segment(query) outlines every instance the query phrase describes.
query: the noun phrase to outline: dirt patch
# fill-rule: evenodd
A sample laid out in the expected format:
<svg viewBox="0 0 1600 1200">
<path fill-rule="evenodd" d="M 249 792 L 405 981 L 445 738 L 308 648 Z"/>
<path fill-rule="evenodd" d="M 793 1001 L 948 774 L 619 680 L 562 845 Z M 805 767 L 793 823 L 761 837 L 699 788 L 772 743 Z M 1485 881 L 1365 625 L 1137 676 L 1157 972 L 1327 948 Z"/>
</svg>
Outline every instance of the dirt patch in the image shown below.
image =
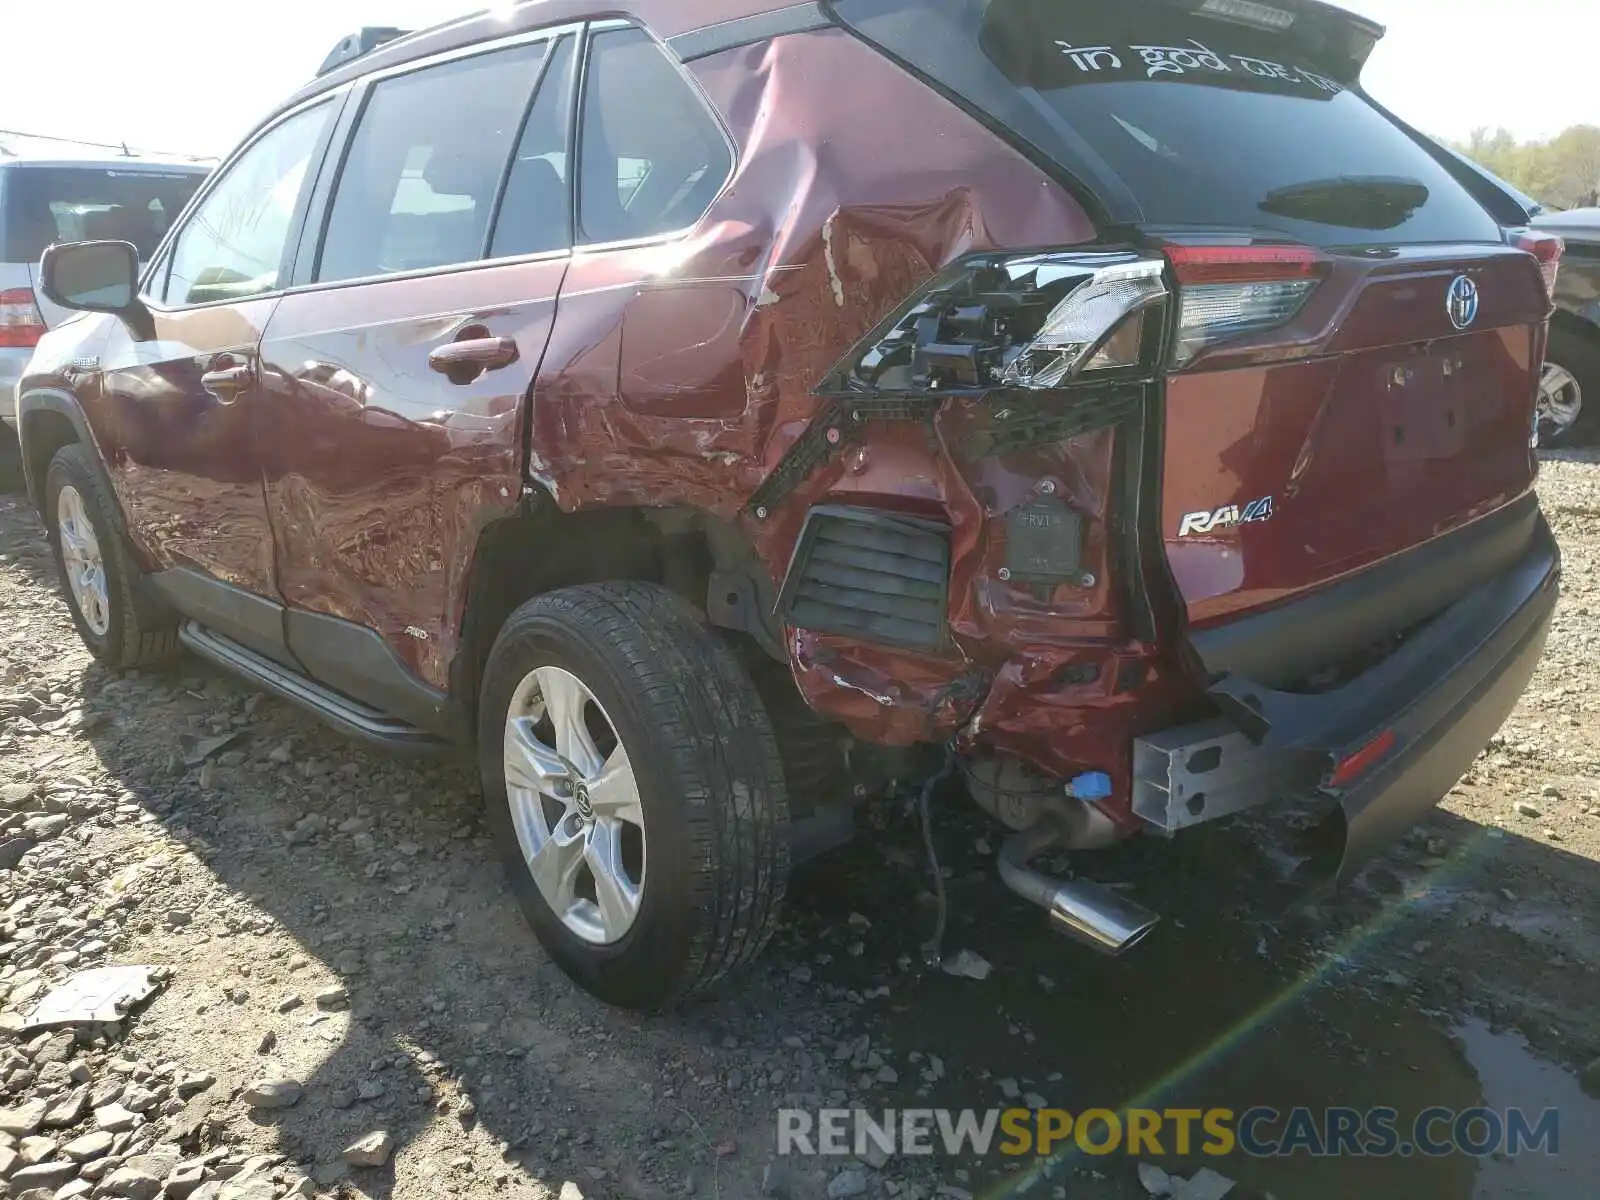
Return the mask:
<svg viewBox="0 0 1600 1200">
<path fill-rule="evenodd" d="M 1131 1162 L 1064 1158 L 1046 1172 L 985 1158 L 772 1163 L 778 1107 L 1048 1104 L 1079 1108 L 1134 1103 L 1472 1105 L 1485 1089 L 1452 1033 L 1470 1016 L 1489 1037 L 1516 1031 L 1539 1057 L 1575 1070 L 1600 1055 L 1600 890 L 1600 459 L 1569 453 L 1547 460 L 1540 489 L 1565 553 L 1566 594 L 1538 677 L 1511 721 L 1434 818 L 1337 902 L 1292 904 L 1263 850 L 1223 829 L 1164 844 L 1145 840 L 1081 865 L 1103 881 L 1127 884 L 1169 919 L 1127 960 L 1096 960 L 1056 938 L 994 879 L 994 831 L 958 797 L 941 801 L 938 833 L 953 905 L 946 951 L 971 950 L 992 967 L 982 981 L 926 969 L 917 949 L 931 928 L 929 880 L 908 805 L 888 802 L 865 814 L 859 844 L 800 872 L 783 929 L 756 971 L 711 1001 L 669 1018 L 645 1020 L 595 1005 L 552 968 L 516 914 L 481 822 L 474 779 L 465 766 L 395 760 L 347 743 L 295 711 L 191 660 L 166 672 L 110 677 L 91 664 L 68 623 L 36 517 L 13 498 L 0 502 L 0 985 L 10 1026 L 0 1056 L 9 1125 L 82 1094 L 81 1113 L 55 1129 L 0 1135 L 0 1175 L 135 1196 L 148 1178 L 170 1194 L 260 1200 L 285 1195 L 594 1197 L 919 1196 L 1144 1196 Z M 1503 1168 L 1487 1192 L 1472 1160 L 1208 1162 L 1172 1154 L 1161 1165 L 1184 1174 L 1207 1165 L 1240 1180 L 1233 1196 L 1493 1195 L 1519 1178 Z M 166 967 L 171 975 L 140 1014 L 69 1040 L 16 1033 L 16 1017 L 76 970 L 117 963 Z"/>
</svg>

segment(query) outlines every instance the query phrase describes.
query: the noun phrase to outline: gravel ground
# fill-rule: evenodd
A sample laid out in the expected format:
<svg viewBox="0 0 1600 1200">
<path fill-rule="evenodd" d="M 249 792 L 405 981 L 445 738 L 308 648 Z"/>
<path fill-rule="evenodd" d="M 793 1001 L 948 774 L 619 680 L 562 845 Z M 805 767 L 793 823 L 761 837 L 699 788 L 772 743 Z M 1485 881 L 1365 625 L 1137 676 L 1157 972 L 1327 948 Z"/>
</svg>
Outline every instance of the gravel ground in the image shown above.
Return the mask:
<svg viewBox="0 0 1600 1200">
<path fill-rule="evenodd" d="M 774 1161 L 774 1110 L 785 1105 L 951 1106 L 1177 1104 L 1524 1104 L 1562 1103 L 1563 1161 L 1160 1159 L 1181 1176 L 1208 1165 L 1237 1181 L 1233 1197 L 1584 1195 L 1600 1189 L 1600 1122 L 1573 1075 L 1600 1093 L 1600 909 L 1600 456 L 1570 453 L 1547 460 L 1540 489 L 1566 555 L 1566 593 L 1542 668 L 1517 713 L 1432 820 L 1338 900 L 1293 904 L 1263 843 L 1227 829 L 1121 847 L 1090 865 L 1102 881 L 1125 883 L 1170 919 L 1128 959 L 1100 961 L 1058 939 L 993 879 L 993 832 L 964 800 L 942 800 L 939 823 L 953 912 L 946 951 L 976 951 L 993 969 L 982 981 L 923 969 L 917 951 L 933 915 L 916 828 L 903 802 L 869 809 L 858 844 L 800 872 L 777 942 L 752 975 L 708 1003 L 650 1021 L 597 1006 L 554 970 L 514 912 L 464 767 L 386 759 L 191 659 L 166 672 L 111 677 L 90 663 L 66 617 L 37 518 L 14 498 L 0 504 L 0 1106 L 0 1172 L 14 1195 L 268 1200 L 287 1195 L 615 1198 L 1145 1196 L 1133 1164 L 1121 1158 L 1061 1160 L 1046 1174 L 997 1160 Z M 126 1022 L 59 1033 L 22 1033 L 23 1013 L 75 971 L 113 963 L 161 967 L 157 995 Z"/>
</svg>

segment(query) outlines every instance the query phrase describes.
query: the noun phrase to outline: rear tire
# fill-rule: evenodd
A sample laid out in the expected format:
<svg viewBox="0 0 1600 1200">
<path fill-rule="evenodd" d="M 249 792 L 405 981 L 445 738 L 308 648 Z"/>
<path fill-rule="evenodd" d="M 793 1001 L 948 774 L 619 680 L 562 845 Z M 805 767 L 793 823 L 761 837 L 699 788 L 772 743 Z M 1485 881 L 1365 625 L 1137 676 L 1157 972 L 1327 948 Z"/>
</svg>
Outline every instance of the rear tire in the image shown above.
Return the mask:
<svg viewBox="0 0 1600 1200">
<path fill-rule="evenodd" d="M 122 530 L 116 499 L 93 453 L 79 442 L 62 447 L 50 462 L 45 481 L 43 515 L 71 616 L 84 643 L 98 661 L 112 670 L 148 666 L 171 658 L 178 653 L 178 614 L 147 594 L 132 548 Z M 97 577 L 85 587 L 85 563 L 98 562 Z M 63 512 L 69 513 L 67 536 L 63 537 Z"/>
<path fill-rule="evenodd" d="M 1564 328 L 1552 328 L 1545 371 L 1541 384 L 1537 437 L 1541 450 L 1589 443 L 1600 428 L 1600 337 L 1587 337 Z M 1579 406 L 1574 418 L 1566 420 L 1572 404 Z"/>
<path fill-rule="evenodd" d="M 514 611 L 488 655 L 479 707 L 479 753 L 488 818 L 520 908 L 552 959 L 578 984 L 607 1003 L 655 1012 L 703 992 L 761 951 L 775 927 L 788 878 L 788 811 L 781 763 L 771 725 L 753 684 L 728 648 L 686 603 L 669 590 L 645 583 L 607 583 L 569 588 L 535 598 Z M 616 794 L 601 789 L 619 761 L 630 768 L 637 847 L 615 877 L 592 853 Z M 608 922 L 604 897 L 616 895 L 615 878 L 625 884 L 624 918 Z M 558 709 L 580 714 L 571 725 L 566 748 L 549 714 Z M 517 751 L 531 742 L 536 746 L 537 783 Z M 571 866 L 550 867 L 552 846 Z M 514 740 L 508 788 L 508 731 Z M 529 864 L 541 860 L 541 885 Z"/>
</svg>

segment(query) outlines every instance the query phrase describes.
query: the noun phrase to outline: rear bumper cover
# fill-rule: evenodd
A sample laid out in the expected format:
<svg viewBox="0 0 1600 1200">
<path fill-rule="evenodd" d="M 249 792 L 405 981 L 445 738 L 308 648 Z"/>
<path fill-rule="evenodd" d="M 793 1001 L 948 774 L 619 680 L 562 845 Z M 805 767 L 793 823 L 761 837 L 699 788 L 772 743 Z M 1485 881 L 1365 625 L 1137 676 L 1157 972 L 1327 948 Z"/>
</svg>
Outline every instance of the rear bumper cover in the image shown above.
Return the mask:
<svg viewBox="0 0 1600 1200">
<path fill-rule="evenodd" d="M 1209 690 L 1225 719 L 1194 728 L 1192 737 L 1177 729 L 1136 743 L 1135 811 L 1166 831 L 1278 798 L 1319 792 L 1332 801 L 1330 820 L 1343 831 L 1337 877 L 1342 882 L 1435 806 L 1468 768 L 1517 703 L 1538 662 L 1559 595 L 1560 553 L 1546 521 L 1538 516 L 1520 554 L 1499 575 L 1476 586 L 1409 637 L 1392 655 L 1338 689 L 1317 696 L 1277 691 L 1235 674 L 1224 677 Z M 1377 742 L 1383 752 L 1342 788 L 1328 785 L 1338 765 Z"/>
<path fill-rule="evenodd" d="M 1342 883 L 1393 839 L 1422 819 L 1463 775 L 1518 703 L 1538 664 L 1559 596 L 1560 553 L 1553 535 L 1541 517 L 1530 551 L 1512 571 L 1483 585 L 1444 614 L 1426 632 L 1428 644 L 1411 664 L 1410 679 L 1422 685 L 1400 706 L 1389 727 L 1395 730 L 1397 750 L 1341 794 L 1339 802 L 1346 833 L 1338 877 Z M 1389 680 L 1372 681 L 1379 697 Z"/>
</svg>

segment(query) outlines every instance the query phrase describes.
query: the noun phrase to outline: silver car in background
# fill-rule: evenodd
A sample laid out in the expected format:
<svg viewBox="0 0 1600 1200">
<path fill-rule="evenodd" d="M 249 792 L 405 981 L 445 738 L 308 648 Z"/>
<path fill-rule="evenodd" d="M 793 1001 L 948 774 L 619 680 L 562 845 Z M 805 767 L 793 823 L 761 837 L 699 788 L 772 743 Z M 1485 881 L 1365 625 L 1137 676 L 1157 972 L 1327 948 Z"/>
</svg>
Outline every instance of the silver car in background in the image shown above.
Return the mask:
<svg viewBox="0 0 1600 1200">
<path fill-rule="evenodd" d="M 14 470 L 16 457 L 15 387 L 42 333 L 70 315 L 43 297 L 37 289 L 38 263 L 45 249 L 52 243 L 110 239 L 130 242 L 139 249 L 141 259 L 148 258 L 211 168 L 191 161 L 142 157 L 38 157 L 15 155 L 0 158 L 0 418 L 7 428 L 0 430 L 0 474 Z"/>
</svg>

